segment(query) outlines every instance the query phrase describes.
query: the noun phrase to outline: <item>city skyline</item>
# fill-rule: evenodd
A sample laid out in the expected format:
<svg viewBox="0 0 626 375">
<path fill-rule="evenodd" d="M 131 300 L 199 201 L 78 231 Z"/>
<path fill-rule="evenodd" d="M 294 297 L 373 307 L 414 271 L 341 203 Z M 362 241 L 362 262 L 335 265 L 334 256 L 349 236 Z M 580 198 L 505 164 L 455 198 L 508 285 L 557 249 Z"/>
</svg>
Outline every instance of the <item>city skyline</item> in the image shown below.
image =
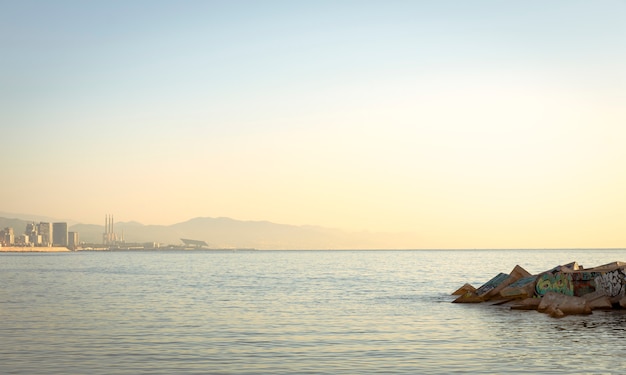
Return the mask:
<svg viewBox="0 0 626 375">
<path fill-rule="evenodd" d="M 56 222 L 20 220 L 24 222 L 24 228 L 21 232 L 19 227 L 5 226 L 0 230 L 0 247 L 65 247 L 71 249 L 75 249 L 78 244 L 79 233 L 72 231 L 68 231 L 68 222 Z"/>
<path fill-rule="evenodd" d="M 316 225 L 350 231 L 411 232 L 420 238 L 415 248 L 480 248 L 623 247 L 626 176 L 622 169 L 626 159 L 626 115 L 621 106 L 626 95 L 624 2 L 614 1 L 493 2 L 321 1 L 312 3 L 283 1 L 241 2 L 187 1 L 86 2 L 67 0 L 49 2 L 0 0 L 0 47 L 0 116 L 4 183 L 0 187 L 3 211 L 57 217 L 84 223 L 101 224 L 103 212 L 115 212 L 117 220 L 166 225 L 198 217 L 222 217 L 296 225 Z"/>
</svg>

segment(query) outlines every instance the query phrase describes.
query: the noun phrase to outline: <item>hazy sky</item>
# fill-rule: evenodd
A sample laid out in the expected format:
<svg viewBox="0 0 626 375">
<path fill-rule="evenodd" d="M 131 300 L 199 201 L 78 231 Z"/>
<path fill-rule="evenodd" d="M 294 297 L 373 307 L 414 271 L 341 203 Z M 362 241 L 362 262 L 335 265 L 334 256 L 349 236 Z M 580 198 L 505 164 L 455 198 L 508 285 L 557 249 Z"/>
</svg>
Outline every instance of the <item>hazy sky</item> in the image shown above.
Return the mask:
<svg viewBox="0 0 626 375">
<path fill-rule="evenodd" d="M 38 214 L 101 225 L 107 212 L 120 221 L 136 220 L 145 224 L 170 224 L 201 216 L 270 221 L 296 225 L 309 224 L 353 230 L 416 232 L 421 239 L 414 247 L 625 247 L 626 239 L 626 1 L 61 1 L 0 0 L 0 103 L 1 211 Z"/>
</svg>

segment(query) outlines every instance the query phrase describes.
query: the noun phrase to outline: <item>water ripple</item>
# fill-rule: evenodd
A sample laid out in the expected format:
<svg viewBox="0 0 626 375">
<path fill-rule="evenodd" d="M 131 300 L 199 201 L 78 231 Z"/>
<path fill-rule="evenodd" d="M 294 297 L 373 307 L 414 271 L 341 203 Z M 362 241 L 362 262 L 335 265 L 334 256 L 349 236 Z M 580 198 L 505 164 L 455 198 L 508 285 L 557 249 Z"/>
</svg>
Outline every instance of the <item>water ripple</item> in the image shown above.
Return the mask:
<svg viewBox="0 0 626 375">
<path fill-rule="evenodd" d="M 573 316 L 556 320 L 533 311 L 511 311 L 502 306 L 452 304 L 448 293 L 469 281 L 477 286 L 499 272 L 506 272 L 519 263 L 533 273 L 576 259 L 591 265 L 626 259 L 625 251 L 579 252 L 548 252 L 537 258 L 522 251 L 342 251 L 338 252 L 298 252 L 98 253 L 16 256 L 0 255 L 0 359 L 0 373 L 15 374 L 391 374 L 616 373 L 626 347 L 626 314 L 622 311 L 596 312 L 588 316 Z"/>
</svg>

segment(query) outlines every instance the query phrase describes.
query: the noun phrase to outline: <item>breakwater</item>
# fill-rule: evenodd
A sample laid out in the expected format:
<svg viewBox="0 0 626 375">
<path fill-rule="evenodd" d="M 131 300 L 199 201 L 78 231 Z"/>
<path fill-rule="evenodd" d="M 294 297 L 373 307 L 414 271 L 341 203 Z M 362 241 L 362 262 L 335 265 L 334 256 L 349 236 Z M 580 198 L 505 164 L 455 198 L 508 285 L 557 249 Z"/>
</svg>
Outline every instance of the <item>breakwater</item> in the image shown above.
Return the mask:
<svg viewBox="0 0 626 375">
<path fill-rule="evenodd" d="M 621 309 L 626 308 L 626 263 L 618 261 L 590 268 L 585 268 L 576 262 L 558 266 L 538 274 L 532 275 L 524 269 L 518 265 L 508 274 L 500 273 L 476 289 L 468 283 L 452 293 L 459 296 L 452 302 L 459 303 L 476 303 L 489 302 L 498 305 L 511 304 L 511 309 L 526 310 L 534 310 L 547 313 L 554 317 L 561 317 L 572 314 L 591 314 L 592 310 Z"/>
<path fill-rule="evenodd" d="M 69 249 L 65 247 L 26 247 L 12 246 L 7 247 L 0 247 L 0 252 L 69 252 Z"/>
</svg>

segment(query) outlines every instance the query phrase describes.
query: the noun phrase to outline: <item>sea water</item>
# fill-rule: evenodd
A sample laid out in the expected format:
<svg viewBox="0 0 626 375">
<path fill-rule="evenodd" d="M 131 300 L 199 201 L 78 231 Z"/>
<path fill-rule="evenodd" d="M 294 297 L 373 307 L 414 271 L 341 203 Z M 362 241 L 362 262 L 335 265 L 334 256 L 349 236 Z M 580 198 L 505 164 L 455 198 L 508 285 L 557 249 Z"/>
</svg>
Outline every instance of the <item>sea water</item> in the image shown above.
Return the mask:
<svg viewBox="0 0 626 375">
<path fill-rule="evenodd" d="M 450 293 L 468 281 L 477 287 L 501 271 L 508 273 L 517 263 L 533 274 L 575 260 L 588 267 L 626 259 L 626 250 L 489 250 L 417 251 L 226 251 L 156 252 L 81 252 L 49 254 L 0 254 L 0 373 L 5 374 L 495 374 L 535 374 L 626 373 L 626 312 L 618 310 L 555 319 L 534 311 L 512 311 L 502 306 L 453 304 Z"/>
</svg>

